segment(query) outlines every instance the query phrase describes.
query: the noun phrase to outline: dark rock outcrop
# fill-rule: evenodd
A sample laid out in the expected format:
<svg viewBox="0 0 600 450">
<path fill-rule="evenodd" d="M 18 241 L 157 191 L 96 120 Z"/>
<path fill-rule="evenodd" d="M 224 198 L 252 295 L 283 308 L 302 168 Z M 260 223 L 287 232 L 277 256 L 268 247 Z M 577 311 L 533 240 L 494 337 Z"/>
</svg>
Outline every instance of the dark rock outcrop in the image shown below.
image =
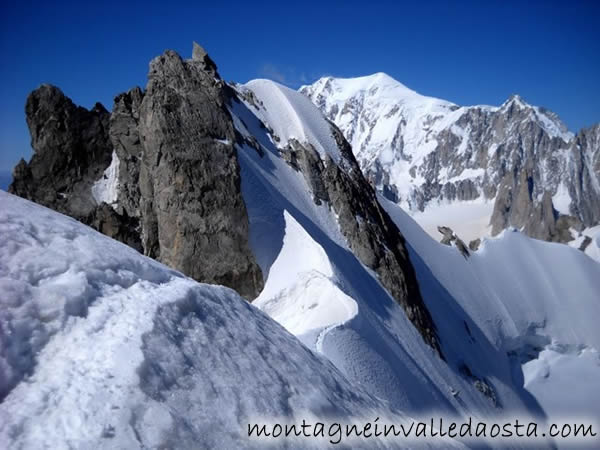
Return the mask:
<svg viewBox="0 0 600 450">
<path fill-rule="evenodd" d="M 492 235 L 497 234 L 504 229 L 511 226 L 520 229 L 529 236 L 539 239 L 556 242 L 567 242 L 573 239 L 570 229 L 582 230 L 582 223 L 577 217 L 559 214 L 554 207 L 551 193 L 545 190 L 539 199 L 535 198 L 534 187 L 535 181 L 529 169 L 525 169 L 516 172 L 507 174 L 499 188 L 490 222 L 492 226 Z"/>
<path fill-rule="evenodd" d="M 573 163 L 570 171 L 573 182 L 569 184 L 568 191 L 573 200 L 570 213 L 579 219 L 584 227 L 592 227 L 600 222 L 600 196 L 598 180 L 600 180 L 600 123 L 582 130 L 575 136 L 570 151 L 573 157 Z"/>
<path fill-rule="evenodd" d="M 33 201 L 72 217 L 141 251 L 140 237 L 136 231 L 138 222 L 135 216 L 129 216 L 126 212 L 113 210 L 104 203 L 99 204 L 92 194 L 92 187 L 111 162 L 112 146 L 109 131 L 111 115 L 99 102 L 90 110 L 77 106 L 56 87 L 44 84 L 34 91 L 28 97 L 25 110 L 27 123 L 30 130 L 34 155 L 28 164 L 22 159 L 13 170 L 13 181 L 9 188 L 9 192 Z"/>
<path fill-rule="evenodd" d="M 592 240 L 589 236 L 585 236 L 584 239 L 580 245 L 578 249 L 583 252 L 585 252 L 588 246 L 591 244 Z"/>
<path fill-rule="evenodd" d="M 445 245 L 451 245 L 451 242 L 455 239 L 454 234 L 452 229 L 448 227 L 444 226 L 438 226 L 437 228 L 439 233 L 442 234 L 442 238 L 439 242 Z"/>
<path fill-rule="evenodd" d="M 22 160 L 15 169 L 11 192 L 72 216 L 170 266 L 202 282 L 222 284 L 233 288 L 248 299 L 253 299 L 262 290 L 263 278 L 248 245 L 248 219 L 240 188 L 239 164 L 233 144 L 235 136 L 232 120 L 225 106 L 225 89 L 214 63 L 200 46 L 194 44 L 192 60 L 184 60 L 170 50 L 151 61 L 146 92 L 137 87 L 116 97 L 112 115 L 98 104 L 90 111 L 76 106 L 57 88 L 45 85 L 33 92 L 27 101 L 26 112 L 35 152 L 29 165 Z M 109 205 L 94 198 L 91 188 L 111 163 L 113 148 L 118 160 L 117 200 Z"/>
<path fill-rule="evenodd" d="M 144 150 L 139 130 L 140 109 L 144 94 L 141 88 L 137 87 L 115 97 L 112 114 L 110 119 L 109 134 L 111 142 L 119 160 L 119 171 L 118 175 L 119 181 L 118 200 L 115 206 L 116 210 L 121 212 L 126 211 L 129 216 L 138 217 L 142 216 L 139 209 L 141 195 L 139 186 L 140 162 Z"/>
<path fill-rule="evenodd" d="M 199 280 L 233 287 L 246 298 L 254 298 L 262 288 L 262 275 L 248 247 L 248 219 L 240 188 L 241 183 L 237 153 L 233 146 L 235 135 L 231 117 L 227 111 L 223 83 L 215 79 L 216 67 L 206 62 L 208 57 L 184 61 L 174 52 L 168 51 L 151 62 L 147 89 L 140 106 L 139 119 L 139 131 L 144 149 L 140 168 L 140 183 L 142 222 L 145 249 L 149 250 L 149 254 Z"/>
<path fill-rule="evenodd" d="M 192 60 L 196 65 L 200 69 L 205 72 L 220 80 L 221 77 L 219 76 L 216 65 L 205 50 L 205 49 L 195 42 L 193 42 Z"/>
<path fill-rule="evenodd" d="M 81 220 L 91 214 L 96 207 L 96 203 L 92 195 L 91 186 L 102 174 L 111 161 L 112 148 L 108 134 L 109 121 L 110 115 L 102 105 L 98 103 L 90 110 L 77 106 L 56 87 L 45 84 L 34 91 L 28 96 L 25 109 L 27 123 L 30 131 L 34 153 L 30 162 L 20 161 L 13 171 L 13 181 L 9 188 L 10 192 Z"/>
<path fill-rule="evenodd" d="M 315 203 L 327 202 L 336 213 L 341 231 L 353 252 L 362 263 L 376 272 L 382 284 L 400 305 L 423 338 L 439 355 L 443 357 L 438 339 L 434 322 L 422 298 L 414 269 L 408 255 L 404 238 L 396 226 L 377 200 L 375 190 L 364 177 L 348 143 L 338 128 L 331 122 L 332 132 L 342 156 L 342 160 L 337 164 L 327 155 L 324 162 L 311 144 L 290 140 L 288 147 L 282 153 L 291 165 L 301 171 L 312 191 Z"/>
<path fill-rule="evenodd" d="M 481 240 L 480 238 L 476 238 L 476 239 L 470 241 L 469 244 L 469 249 L 474 252 L 478 250 L 481 244 Z"/>
<path fill-rule="evenodd" d="M 465 244 L 454 232 L 451 228 L 444 226 L 438 226 L 437 228 L 439 232 L 443 236 L 440 242 L 445 245 L 451 246 L 455 246 L 464 257 L 467 258 L 470 256 L 469 250 Z M 477 242 L 477 247 L 479 244 Z"/>
<path fill-rule="evenodd" d="M 472 373 L 471 369 L 465 364 L 463 363 L 459 365 L 459 373 L 465 378 L 472 383 L 474 387 L 490 401 L 493 406 L 497 408 L 501 408 L 502 406 L 499 400 L 495 389 L 492 383 L 485 378 L 480 377 Z"/>
<path fill-rule="evenodd" d="M 102 233 L 128 245 L 140 252 L 143 252 L 143 249 L 138 231 L 139 221 L 136 217 L 130 217 L 125 210 L 124 214 L 120 214 L 108 204 L 103 202 L 99 206 L 95 208 L 91 214 L 82 221 Z"/>
</svg>

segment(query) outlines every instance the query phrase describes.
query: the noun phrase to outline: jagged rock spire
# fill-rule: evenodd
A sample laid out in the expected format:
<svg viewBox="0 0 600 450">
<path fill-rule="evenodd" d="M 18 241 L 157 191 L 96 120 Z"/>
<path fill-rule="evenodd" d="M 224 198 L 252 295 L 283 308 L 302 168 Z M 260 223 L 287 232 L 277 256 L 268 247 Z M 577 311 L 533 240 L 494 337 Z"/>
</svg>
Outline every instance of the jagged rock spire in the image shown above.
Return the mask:
<svg viewBox="0 0 600 450">
<path fill-rule="evenodd" d="M 206 71 L 212 73 L 215 78 L 220 78 L 218 73 L 216 64 L 214 62 L 210 57 L 204 48 L 194 41 L 193 44 L 192 61 L 198 62 L 201 68 Z"/>
</svg>

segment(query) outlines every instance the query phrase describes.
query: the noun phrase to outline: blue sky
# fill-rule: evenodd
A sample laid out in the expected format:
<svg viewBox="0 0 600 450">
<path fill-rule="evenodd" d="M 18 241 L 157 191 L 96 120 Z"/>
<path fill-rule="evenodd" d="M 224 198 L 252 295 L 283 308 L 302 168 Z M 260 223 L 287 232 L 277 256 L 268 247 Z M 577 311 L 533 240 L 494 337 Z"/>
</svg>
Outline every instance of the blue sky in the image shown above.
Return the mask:
<svg viewBox="0 0 600 450">
<path fill-rule="evenodd" d="M 24 104 L 28 93 L 43 82 L 55 84 L 77 103 L 90 108 L 98 100 L 111 109 L 113 96 L 136 85 L 145 85 L 149 59 L 170 48 L 189 58 L 193 39 L 205 47 L 216 62 L 224 79 L 242 82 L 263 76 L 296 87 L 325 75 L 349 77 L 383 71 L 422 94 L 440 97 L 461 104 L 501 104 L 511 93 L 519 93 L 527 102 L 545 106 L 558 113 L 573 131 L 600 121 L 600 26 L 600 1 L 483 1 L 429 2 L 425 1 L 265 2 L 150 2 L 28 2 L 24 0 L 0 5 L 0 47 L 2 58 L 0 69 L 0 173 L 11 169 L 20 157 L 31 157 L 30 141 L 24 117 Z"/>
</svg>

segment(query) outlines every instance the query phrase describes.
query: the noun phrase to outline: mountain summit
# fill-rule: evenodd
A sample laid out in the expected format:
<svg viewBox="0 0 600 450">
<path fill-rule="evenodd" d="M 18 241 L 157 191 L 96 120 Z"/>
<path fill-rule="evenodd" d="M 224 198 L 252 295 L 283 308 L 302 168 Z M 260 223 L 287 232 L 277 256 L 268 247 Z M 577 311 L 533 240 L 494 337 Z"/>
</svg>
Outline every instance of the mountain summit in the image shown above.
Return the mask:
<svg viewBox="0 0 600 450">
<path fill-rule="evenodd" d="M 555 114 L 543 108 L 528 104 L 519 95 L 513 95 L 499 107 L 485 106 L 459 106 L 443 100 L 420 95 L 385 74 L 379 73 L 370 76 L 350 79 L 325 77 L 301 89 L 344 134 L 352 146 L 360 166 L 372 184 L 389 199 L 411 211 L 424 226 L 434 229 L 448 216 L 460 216 L 468 225 L 455 224 L 468 239 L 497 234 L 507 227 L 516 227 L 533 237 L 551 241 L 568 242 L 578 237 L 581 232 L 600 223 L 600 150 L 598 144 L 600 125 L 579 132 L 575 137 Z"/>
</svg>

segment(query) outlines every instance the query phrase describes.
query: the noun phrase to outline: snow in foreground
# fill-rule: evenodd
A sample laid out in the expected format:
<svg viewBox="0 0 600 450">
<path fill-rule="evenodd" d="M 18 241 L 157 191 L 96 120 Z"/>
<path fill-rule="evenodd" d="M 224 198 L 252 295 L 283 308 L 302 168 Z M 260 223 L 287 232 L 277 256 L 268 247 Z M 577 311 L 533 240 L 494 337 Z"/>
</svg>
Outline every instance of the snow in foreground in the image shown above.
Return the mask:
<svg viewBox="0 0 600 450">
<path fill-rule="evenodd" d="M 330 363 L 314 354 L 289 333 L 230 289 L 199 284 L 60 214 L 0 191 L 0 420 L 0 448 L 237 448 L 251 445 L 240 436 L 246 431 L 246 419 L 262 417 L 351 416 L 358 412 L 367 414 L 382 406 L 347 381 Z"/>
</svg>

